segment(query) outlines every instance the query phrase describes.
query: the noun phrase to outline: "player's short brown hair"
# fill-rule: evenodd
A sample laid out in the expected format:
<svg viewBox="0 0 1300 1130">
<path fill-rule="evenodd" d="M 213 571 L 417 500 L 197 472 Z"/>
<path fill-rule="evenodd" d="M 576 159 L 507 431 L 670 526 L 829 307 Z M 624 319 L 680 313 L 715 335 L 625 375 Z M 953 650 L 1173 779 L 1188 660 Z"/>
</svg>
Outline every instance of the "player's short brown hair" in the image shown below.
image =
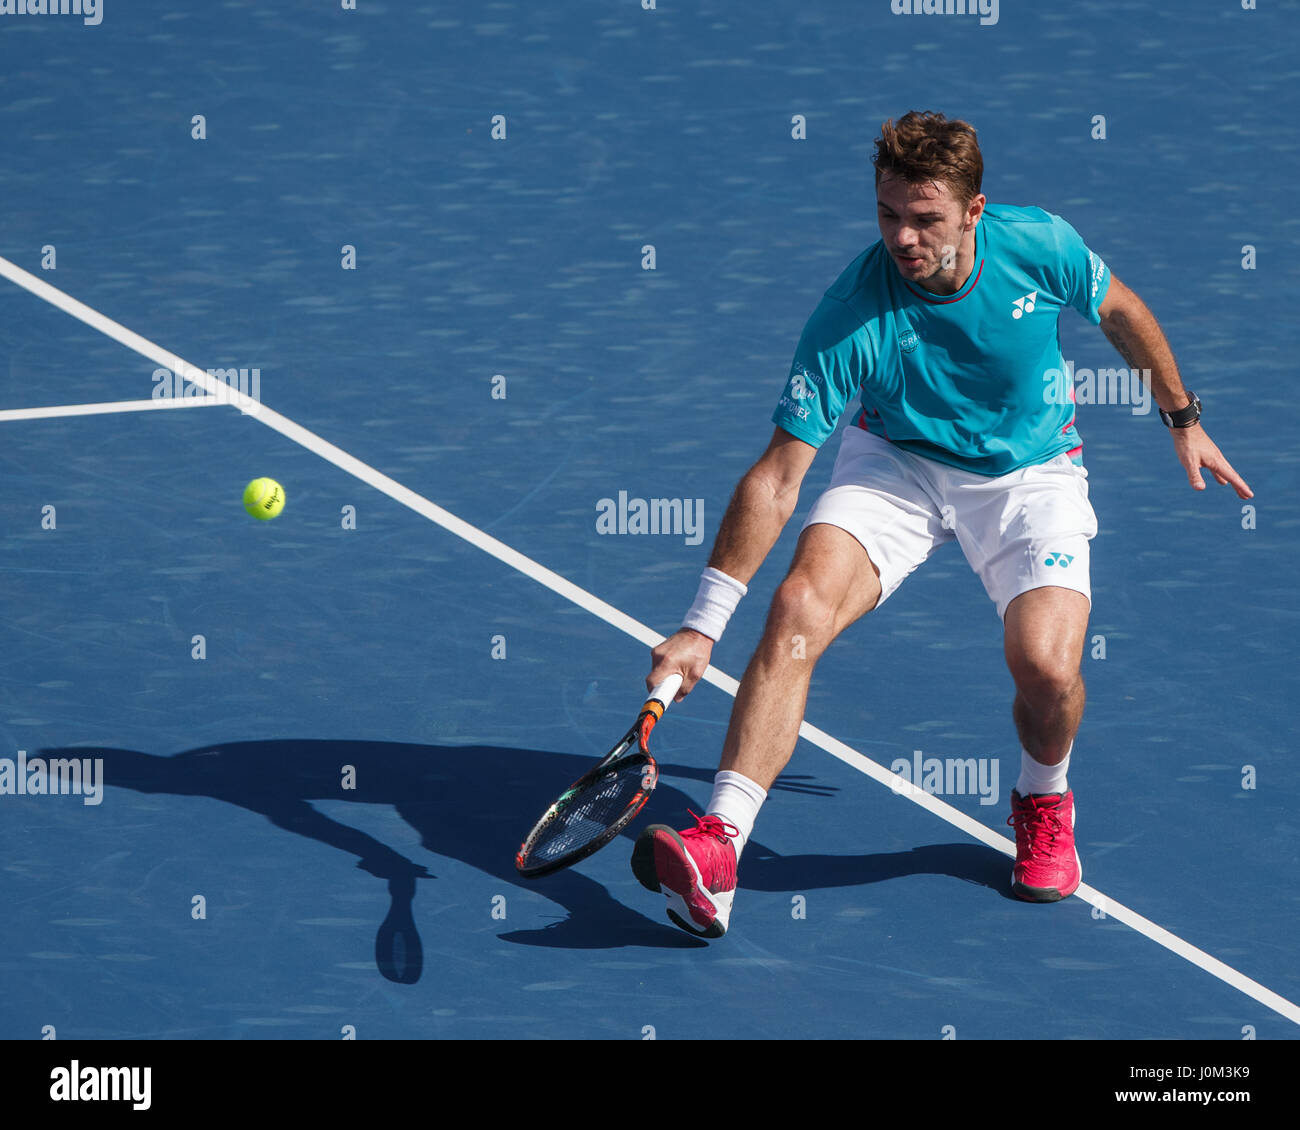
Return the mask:
<svg viewBox="0 0 1300 1130">
<path fill-rule="evenodd" d="M 963 120 L 949 120 L 941 113 L 910 111 L 896 122 L 891 119 L 883 122 L 873 158 L 876 185 L 886 175 L 914 184 L 935 182 L 947 184 L 953 196 L 965 206 L 981 191 L 983 164 L 975 129 Z"/>
</svg>

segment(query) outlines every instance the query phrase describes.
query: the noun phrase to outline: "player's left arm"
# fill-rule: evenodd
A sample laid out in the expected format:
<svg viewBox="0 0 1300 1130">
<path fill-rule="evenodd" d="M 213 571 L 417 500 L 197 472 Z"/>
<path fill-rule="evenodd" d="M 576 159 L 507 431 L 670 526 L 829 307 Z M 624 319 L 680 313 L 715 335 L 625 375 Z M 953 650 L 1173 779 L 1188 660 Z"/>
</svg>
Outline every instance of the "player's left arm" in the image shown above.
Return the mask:
<svg viewBox="0 0 1300 1130">
<path fill-rule="evenodd" d="M 1147 377 L 1149 388 L 1158 405 L 1167 412 L 1175 412 L 1191 404 L 1191 398 L 1183 384 L 1169 343 L 1151 311 L 1137 295 L 1112 274 L 1106 296 L 1098 309 L 1101 329 L 1130 367 Z M 1253 498 L 1253 491 L 1233 468 L 1198 422 L 1190 427 L 1170 429 L 1177 456 L 1185 469 L 1191 486 L 1198 491 L 1206 489 L 1201 470 L 1208 470 L 1220 485 L 1232 484 L 1240 498 Z"/>
</svg>

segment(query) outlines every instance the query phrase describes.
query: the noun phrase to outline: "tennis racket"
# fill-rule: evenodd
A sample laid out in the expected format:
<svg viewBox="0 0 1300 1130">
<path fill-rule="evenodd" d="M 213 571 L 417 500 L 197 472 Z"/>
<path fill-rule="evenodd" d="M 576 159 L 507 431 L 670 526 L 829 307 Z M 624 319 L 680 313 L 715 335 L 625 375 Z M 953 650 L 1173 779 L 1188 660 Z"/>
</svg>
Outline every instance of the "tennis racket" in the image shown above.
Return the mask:
<svg viewBox="0 0 1300 1130">
<path fill-rule="evenodd" d="M 619 834 L 641 811 L 658 781 L 658 768 L 648 749 L 649 735 L 681 686 L 681 674 L 672 674 L 652 690 L 632 726 L 600 762 L 567 789 L 537 821 L 516 854 L 516 867 L 521 877 L 536 878 L 561 869 L 590 856 Z"/>
</svg>

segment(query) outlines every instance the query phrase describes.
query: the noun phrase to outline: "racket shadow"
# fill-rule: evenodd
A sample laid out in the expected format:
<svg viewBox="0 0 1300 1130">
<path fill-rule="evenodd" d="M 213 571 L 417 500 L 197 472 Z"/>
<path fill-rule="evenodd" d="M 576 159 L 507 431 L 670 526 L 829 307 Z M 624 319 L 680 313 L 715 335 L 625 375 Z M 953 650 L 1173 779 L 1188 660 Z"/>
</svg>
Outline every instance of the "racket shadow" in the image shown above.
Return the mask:
<svg viewBox="0 0 1300 1130">
<path fill-rule="evenodd" d="M 102 757 L 104 784 L 143 793 L 210 797 L 264 816 L 274 827 L 328 845 L 356 858 L 356 867 L 385 882 L 391 906 L 376 932 L 376 969 L 391 982 L 414 984 L 422 978 L 424 949 L 413 906 L 419 881 L 438 879 L 428 867 L 363 831 L 324 814 L 312 801 L 353 801 L 367 805 L 388 804 L 419 834 L 422 848 L 434 855 L 463 862 L 505 884 L 543 894 L 564 910 L 566 916 L 547 928 L 505 932 L 497 936 L 511 943 L 573 948 L 693 947 L 707 944 L 622 904 L 600 883 L 573 868 L 535 882 L 520 879 L 513 864 L 520 837 L 562 784 L 590 769 L 591 757 L 537 750 L 490 746 L 440 746 L 372 741 L 286 739 L 221 743 L 170 755 L 97 747 L 41 750 L 41 757 Z M 655 794 L 681 811 L 693 801 L 672 787 L 661 785 Z M 351 766 L 355 788 L 343 788 L 344 766 Z M 630 851 L 628 842 L 614 841 L 604 851 Z M 623 834 L 633 837 L 641 820 Z"/>
</svg>

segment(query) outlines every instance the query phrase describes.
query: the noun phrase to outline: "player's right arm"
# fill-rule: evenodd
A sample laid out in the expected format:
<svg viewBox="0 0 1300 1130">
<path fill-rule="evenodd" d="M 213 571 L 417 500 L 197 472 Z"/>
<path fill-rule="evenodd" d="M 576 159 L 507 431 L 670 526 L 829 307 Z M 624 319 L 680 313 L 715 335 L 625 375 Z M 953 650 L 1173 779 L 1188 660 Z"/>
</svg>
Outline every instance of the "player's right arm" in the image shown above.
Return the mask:
<svg viewBox="0 0 1300 1130">
<path fill-rule="evenodd" d="M 845 279 L 855 279 L 861 263 L 871 249 L 852 264 L 833 288 L 824 295 L 803 329 L 783 392 L 771 417 L 776 427 L 768 447 L 737 485 L 722 521 L 695 600 L 678 631 L 653 650 L 648 689 L 677 672 L 683 681 L 676 699 L 683 699 L 705 673 L 713 647 L 734 609 L 795 510 L 802 482 L 820 446 L 834 432 L 837 421 L 869 370 L 872 348 L 860 312 L 836 295 Z"/>
<path fill-rule="evenodd" d="M 723 517 L 708 566 L 747 586 L 774 545 L 796 508 L 801 483 L 817 452 L 817 448 L 777 426 L 766 450 L 739 482 Z M 647 688 L 655 686 L 671 673 L 681 673 L 683 681 L 676 700 L 682 700 L 705 673 L 715 640 L 695 629 L 683 627 L 652 651 L 652 668 L 647 680 Z"/>
</svg>

